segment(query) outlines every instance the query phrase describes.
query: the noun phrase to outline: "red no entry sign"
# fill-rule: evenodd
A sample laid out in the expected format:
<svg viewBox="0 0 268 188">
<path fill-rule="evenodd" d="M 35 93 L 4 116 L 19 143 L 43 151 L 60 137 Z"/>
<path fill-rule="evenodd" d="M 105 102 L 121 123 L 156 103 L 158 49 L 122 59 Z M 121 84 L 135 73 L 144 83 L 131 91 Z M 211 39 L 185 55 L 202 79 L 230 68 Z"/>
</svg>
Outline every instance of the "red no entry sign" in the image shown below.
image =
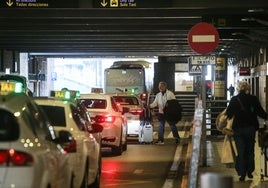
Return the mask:
<svg viewBox="0 0 268 188">
<path fill-rule="evenodd" d="M 195 25 L 191 28 L 188 34 L 188 42 L 191 48 L 196 52 L 200 54 L 206 54 L 215 50 L 218 44 L 219 40 L 219 35 L 217 30 L 213 25 L 206 23 L 202 22 Z"/>
</svg>

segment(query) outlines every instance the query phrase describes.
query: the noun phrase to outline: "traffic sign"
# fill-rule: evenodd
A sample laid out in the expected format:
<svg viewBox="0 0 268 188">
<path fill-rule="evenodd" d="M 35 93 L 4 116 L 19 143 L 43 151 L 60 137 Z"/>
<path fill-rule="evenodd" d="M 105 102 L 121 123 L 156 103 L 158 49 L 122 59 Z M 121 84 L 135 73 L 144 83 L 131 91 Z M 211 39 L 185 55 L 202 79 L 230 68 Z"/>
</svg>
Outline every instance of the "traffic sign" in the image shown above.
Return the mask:
<svg viewBox="0 0 268 188">
<path fill-rule="evenodd" d="M 188 42 L 191 48 L 196 52 L 200 54 L 206 54 L 215 50 L 218 45 L 219 39 L 219 35 L 217 29 L 212 25 L 208 23 L 202 22 L 193 26 L 190 30 L 188 34 Z"/>
<path fill-rule="evenodd" d="M 193 65 L 205 66 L 206 65 L 215 65 L 216 63 L 216 57 L 214 56 L 191 56 L 190 59 L 190 64 Z"/>
<path fill-rule="evenodd" d="M 202 66 L 196 65 L 189 65 L 189 75 L 201 75 L 202 73 L 202 68 L 203 70 Z"/>
</svg>

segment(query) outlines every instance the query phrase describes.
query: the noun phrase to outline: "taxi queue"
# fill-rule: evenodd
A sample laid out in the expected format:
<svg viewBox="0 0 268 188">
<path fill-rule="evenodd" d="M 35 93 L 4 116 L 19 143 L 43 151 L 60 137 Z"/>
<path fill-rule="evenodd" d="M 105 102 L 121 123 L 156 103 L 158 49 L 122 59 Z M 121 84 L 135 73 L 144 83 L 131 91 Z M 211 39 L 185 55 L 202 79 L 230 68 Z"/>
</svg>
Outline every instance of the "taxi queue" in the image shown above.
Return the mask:
<svg viewBox="0 0 268 188">
<path fill-rule="evenodd" d="M 51 96 L 47 97 L 33 97 L 28 95 L 26 86 L 17 80 L 2 80 L 0 82 L 0 140 L 1 144 L 0 149 L 0 175 L 1 173 L 0 187 L 51 188 L 66 187 L 78 187 L 99 188 L 102 163 L 101 156 L 101 147 L 111 147 L 115 155 L 121 155 L 122 152 L 127 150 L 127 130 L 128 132 L 126 113 L 130 113 L 130 109 L 125 107 L 121 107 L 113 99 L 114 96 L 110 94 L 93 94 L 80 97 L 79 92 L 66 89 L 59 91 L 51 91 Z M 142 110 L 142 104 L 138 97 L 133 101 L 138 100 L 135 109 Z M 85 101 L 88 102 L 86 108 Z"/>
</svg>

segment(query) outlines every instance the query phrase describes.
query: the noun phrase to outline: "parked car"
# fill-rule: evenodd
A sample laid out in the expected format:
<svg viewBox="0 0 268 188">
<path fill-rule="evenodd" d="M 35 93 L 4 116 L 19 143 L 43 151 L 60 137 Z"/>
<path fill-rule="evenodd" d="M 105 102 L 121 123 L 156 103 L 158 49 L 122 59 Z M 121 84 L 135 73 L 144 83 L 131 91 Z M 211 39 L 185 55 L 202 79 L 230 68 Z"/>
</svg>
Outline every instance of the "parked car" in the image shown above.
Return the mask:
<svg viewBox="0 0 268 188">
<path fill-rule="evenodd" d="M 122 109 L 122 107 L 126 107 L 129 108 L 129 112 L 125 113 L 125 117 L 127 118 L 128 126 L 128 132 L 127 130 L 128 136 L 138 136 L 139 132 L 139 126 L 143 124 L 145 116 L 145 110 L 144 105 L 138 96 L 129 94 L 119 93 L 121 94 L 113 94 L 113 98 L 117 104 L 121 104 L 119 105 Z"/>
<path fill-rule="evenodd" d="M 65 150 L 69 149 L 72 142 L 72 137 L 69 131 L 59 131 L 57 134 L 44 113 L 32 99 L 24 93 L 23 88 L 19 89 L 22 85 L 17 82 L 8 82 L 0 81 L 0 164 L 0 187 L 6 187 L 49 188 L 67 187 L 71 188 L 73 185 L 73 174 Z"/>
<path fill-rule="evenodd" d="M 71 96 L 68 90 L 64 90 L 62 91 L 52 91 L 54 97 L 38 97 L 34 99 L 36 102 L 45 112 L 54 126 L 54 130 L 66 130 L 70 131 L 74 138 L 73 146 L 72 150 L 68 151 L 72 168 L 74 172 L 74 183 L 75 187 L 87 187 L 98 188 L 100 185 L 100 178 L 102 162 L 101 157 L 101 141 L 99 140 L 93 135 L 101 132 L 103 128 L 102 126 L 96 123 L 92 124 L 88 116 L 86 109 L 81 104 L 76 102 L 69 98 L 68 99 L 64 98 L 67 96 Z"/>
<path fill-rule="evenodd" d="M 115 155 L 121 155 L 123 151 L 127 150 L 127 120 L 123 114 L 127 112 L 127 108 L 120 109 L 114 100 L 113 95 L 106 94 L 100 93 L 92 93 L 88 94 L 81 94 L 77 100 L 84 104 L 90 114 L 91 119 L 97 123 L 103 126 L 102 139 L 102 147 L 110 147 Z"/>
</svg>

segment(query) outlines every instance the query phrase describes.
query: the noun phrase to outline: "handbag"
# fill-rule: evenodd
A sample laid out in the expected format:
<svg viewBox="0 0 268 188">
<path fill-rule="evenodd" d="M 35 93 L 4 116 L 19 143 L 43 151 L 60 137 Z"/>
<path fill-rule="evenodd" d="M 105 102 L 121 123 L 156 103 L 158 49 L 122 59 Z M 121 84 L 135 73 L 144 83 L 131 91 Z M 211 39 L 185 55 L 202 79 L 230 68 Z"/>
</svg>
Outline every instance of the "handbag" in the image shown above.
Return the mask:
<svg viewBox="0 0 268 188">
<path fill-rule="evenodd" d="M 259 147 L 265 148 L 268 147 L 268 131 L 267 126 L 268 125 L 264 124 L 264 127 L 260 128 L 258 131 L 258 141 Z"/>
<path fill-rule="evenodd" d="M 233 137 L 226 135 L 224 139 L 223 146 L 222 144 L 221 157 L 221 163 L 229 164 L 231 163 L 235 163 L 235 157 L 238 155 L 236 145 L 233 139 Z"/>
<path fill-rule="evenodd" d="M 228 117 L 227 119 L 226 109 L 225 109 L 217 116 L 216 121 L 216 128 L 220 131 L 224 130 L 222 129 L 225 128 L 227 125 L 227 121 Z"/>
<path fill-rule="evenodd" d="M 234 117 L 233 117 L 230 119 L 227 118 L 227 124 L 225 128 L 223 128 L 222 133 L 229 136 L 233 136 L 234 134 L 232 127 Z"/>
<path fill-rule="evenodd" d="M 226 113 L 226 109 L 225 109 L 217 116 L 216 121 L 216 128 L 224 134 L 227 135 L 232 136 L 233 134 L 232 126 L 234 117 L 233 117 L 230 119 L 229 120 Z"/>
</svg>

